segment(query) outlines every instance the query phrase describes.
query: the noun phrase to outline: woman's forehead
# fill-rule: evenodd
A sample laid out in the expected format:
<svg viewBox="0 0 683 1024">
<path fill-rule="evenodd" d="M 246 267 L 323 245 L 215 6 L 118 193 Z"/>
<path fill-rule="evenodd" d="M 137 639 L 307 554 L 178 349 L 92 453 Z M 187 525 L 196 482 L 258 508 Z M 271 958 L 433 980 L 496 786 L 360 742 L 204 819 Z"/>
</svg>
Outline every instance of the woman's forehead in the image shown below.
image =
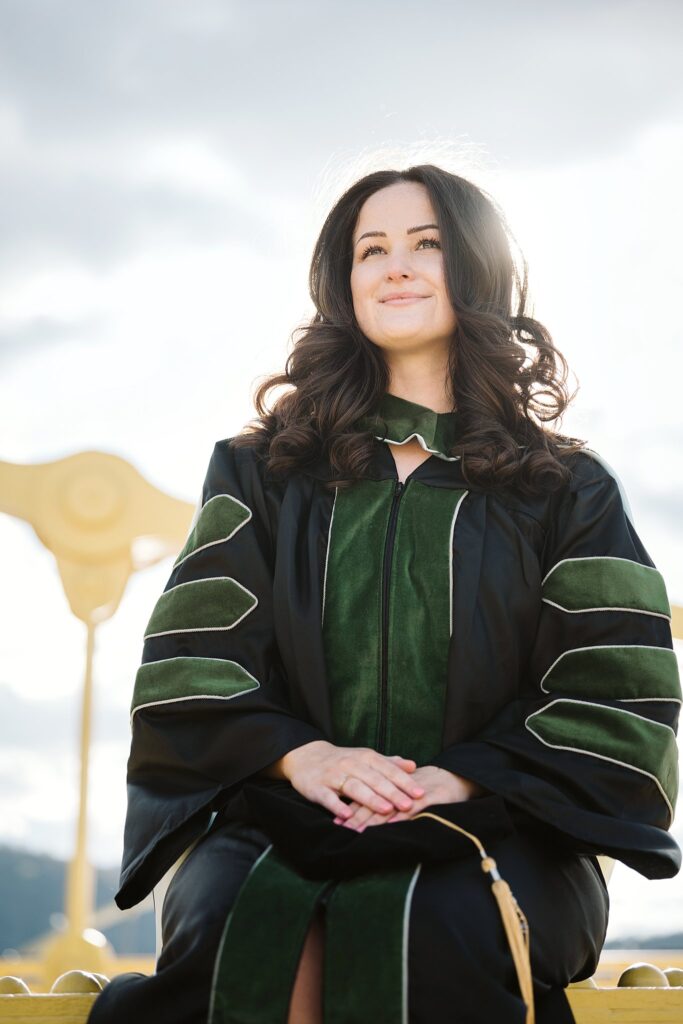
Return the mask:
<svg viewBox="0 0 683 1024">
<path fill-rule="evenodd" d="M 359 211 L 356 224 L 356 232 L 361 234 L 366 231 L 376 232 L 420 230 L 431 224 L 436 225 L 436 218 L 427 189 L 419 183 L 401 182 L 378 190 L 366 199 Z"/>
</svg>

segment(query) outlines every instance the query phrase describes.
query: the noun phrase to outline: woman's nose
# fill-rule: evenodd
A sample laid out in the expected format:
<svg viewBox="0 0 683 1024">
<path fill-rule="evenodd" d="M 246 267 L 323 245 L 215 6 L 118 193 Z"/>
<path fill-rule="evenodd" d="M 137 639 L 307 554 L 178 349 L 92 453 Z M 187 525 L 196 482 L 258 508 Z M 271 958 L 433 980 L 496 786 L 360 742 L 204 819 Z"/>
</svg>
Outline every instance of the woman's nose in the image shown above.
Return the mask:
<svg viewBox="0 0 683 1024">
<path fill-rule="evenodd" d="M 404 277 L 409 277 L 413 276 L 413 271 L 409 260 L 407 257 L 394 254 L 389 259 L 386 269 L 387 278 Z"/>
</svg>

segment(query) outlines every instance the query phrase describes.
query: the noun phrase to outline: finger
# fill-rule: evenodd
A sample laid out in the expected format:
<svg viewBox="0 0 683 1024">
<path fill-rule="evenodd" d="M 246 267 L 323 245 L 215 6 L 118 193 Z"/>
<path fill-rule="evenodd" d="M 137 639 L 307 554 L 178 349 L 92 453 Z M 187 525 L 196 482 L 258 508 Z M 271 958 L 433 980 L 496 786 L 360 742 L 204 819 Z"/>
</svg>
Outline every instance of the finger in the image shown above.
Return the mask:
<svg viewBox="0 0 683 1024">
<path fill-rule="evenodd" d="M 360 807 L 347 821 L 342 823 L 343 827 L 359 831 L 363 830 L 368 819 L 375 813 L 366 807 Z"/>
<path fill-rule="evenodd" d="M 434 794 L 427 794 L 421 799 L 415 802 L 412 808 L 407 812 L 397 812 L 389 817 L 388 821 L 392 822 L 409 820 L 413 818 L 422 811 L 439 802 L 434 796 Z"/>
<path fill-rule="evenodd" d="M 392 816 L 380 815 L 373 813 L 369 819 L 365 823 L 365 828 L 374 826 L 386 823 L 388 823 L 392 820 Z"/>
<path fill-rule="evenodd" d="M 347 819 L 343 819 L 340 815 L 334 818 L 334 824 L 340 824 L 345 820 L 349 820 L 351 816 L 361 805 L 354 801 L 346 805 L 349 812 Z"/>
<path fill-rule="evenodd" d="M 396 809 L 407 811 L 412 807 L 413 801 L 412 797 L 393 783 L 391 779 L 381 772 L 367 767 L 359 776 L 362 780 L 377 793 L 393 804 Z"/>
<path fill-rule="evenodd" d="M 411 777 L 417 769 L 417 763 L 413 760 L 404 758 L 398 755 L 387 757 L 380 755 L 380 760 L 371 765 L 383 773 L 397 785 L 409 794 L 417 788 L 423 791 L 423 788 L 417 780 Z"/>
<path fill-rule="evenodd" d="M 346 755 L 334 769 L 340 768 L 346 773 L 343 795 L 355 798 L 358 793 L 348 787 L 354 779 L 359 779 L 368 787 L 376 792 L 378 796 L 390 801 L 396 809 L 409 809 L 410 804 L 406 803 L 405 796 L 411 800 L 421 797 L 424 793 L 424 787 L 414 780 L 393 758 L 387 757 L 371 750 L 358 750 Z M 386 809 L 382 804 L 372 803 L 364 797 L 358 797 L 359 801 L 379 813 L 386 813 Z M 336 788 L 337 777 L 325 780 L 331 788 Z"/>
<path fill-rule="evenodd" d="M 388 779 L 395 786 L 411 798 L 416 798 L 423 795 L 424 789 L 420 784 L 411 779 L 411 773 L 415 771 L 417 766 L 415 760 L 403 758 L 399 755 L 393 755 L 387 756 L 369 748 L 350 749 L 338 765 L 348 776 L 353 776 L 361 779 L 372 788 L 376 788 L 373 782 L 373 776 L 368 773 L 377 773 L 374 777 L 375 781 L 378 775 Z"/>
<path fill-rule="evenodd" d="M 411 772 L 417 769 L 417 763 L 413 760 L 404 758 L 399 755 L 390 755 L 389 759 L 400 765 L 404 771 Z"/>
<path fill-rule="evenodd" d="M 388 822 L 392 815 L 391 814 L 379 814 L 375 812 L 371 812 L 364 808 L 356 814 L 356 823 L 357 831 L 362 832 L 368 827 Z M 345 825 L 347 823 L 341 823 Z"/>
<path fill-rule="evenodd" d="M 404 800 L 404 796 L 414 800 L 424 796 L 424 787 L 395 763 L 388 758 L 383 758 L 380 762 L 370 766 L 365 766 L 358 771 L 357 775 L 381 795 L 394 804 L 398 810 L 409 809 Z"/>
<path fill-rule="evenodd" d="M 336 816 L 346 820 L 353 813 L 350 809 L 348 804 L 343 801 L 333 789 L 325 786 L 321 786 L 312 797 L 314 801 L 320 804 L 330 811 Z"/>
<path fill-rule="evenodd" d="M 373 811 L 380 813 L 388 813 L 394 810 L 394 805 L 383 797 L 379 795 L 368 785 L 358 777 L 349 777 L 344 785 L 344 794 Z"/>
</svg>

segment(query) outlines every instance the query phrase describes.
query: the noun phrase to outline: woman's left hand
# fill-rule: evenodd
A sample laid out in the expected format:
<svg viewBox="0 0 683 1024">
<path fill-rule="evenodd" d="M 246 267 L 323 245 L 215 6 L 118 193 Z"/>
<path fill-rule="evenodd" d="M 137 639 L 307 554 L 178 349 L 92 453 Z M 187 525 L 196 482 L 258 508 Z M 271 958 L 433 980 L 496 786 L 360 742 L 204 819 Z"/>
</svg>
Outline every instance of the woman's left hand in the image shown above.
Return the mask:
<svg viewBox="0 0 683 1024">
<path fill-rule="evenodd" d="M 360 832 L 369 826 L 408 820 L 432 805 L 461 802 L 485 793 L 485 789 L 474 782 L 447 770 L 430 765 L 416 768 L 412 775 L 413 781 L 424 789 L 424 796 L 414 800 L 412 809 L 408 812 L 381 814 L 355 802 L 351 802 L 349 806 L 353 813 L 346 819 L 335 818 L 333 822 Z"/>
</svg>

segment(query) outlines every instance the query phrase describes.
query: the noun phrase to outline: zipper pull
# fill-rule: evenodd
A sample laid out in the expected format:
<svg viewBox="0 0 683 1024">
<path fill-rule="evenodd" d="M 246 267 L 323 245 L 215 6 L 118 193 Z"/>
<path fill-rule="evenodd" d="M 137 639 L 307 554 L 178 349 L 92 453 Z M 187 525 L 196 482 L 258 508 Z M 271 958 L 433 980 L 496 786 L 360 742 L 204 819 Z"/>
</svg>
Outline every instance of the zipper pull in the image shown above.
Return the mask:
<svg viewBox="0 0 683 1024">
<path fill-rule="evenodd" d="M 396 484 L 395 493 L 395 495 L 400 495 L 404 487 L 404 482 L 398 480 Z"/>
</svg>

